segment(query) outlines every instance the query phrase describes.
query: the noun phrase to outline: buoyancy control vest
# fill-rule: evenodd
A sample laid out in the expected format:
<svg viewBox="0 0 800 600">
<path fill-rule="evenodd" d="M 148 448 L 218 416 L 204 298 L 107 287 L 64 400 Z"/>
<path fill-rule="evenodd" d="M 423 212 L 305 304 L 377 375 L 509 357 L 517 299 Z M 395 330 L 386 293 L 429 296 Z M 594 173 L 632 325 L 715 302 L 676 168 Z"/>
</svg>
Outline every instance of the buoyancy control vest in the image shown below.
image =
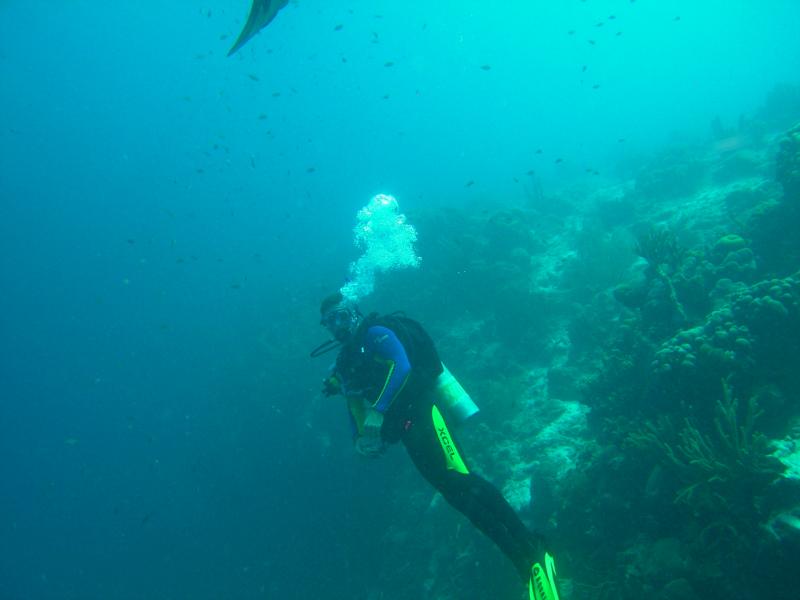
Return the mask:
<svg viewBox="0 0 800 600">
<path fill-rule="evenodd" d="M 419 322 L 398 312 L 385 315 L 372 313 L 363 320 L 351 339 L 342 348 L 336 362 L 336 371 L 342 379 L 349 393 L 375 394 L 382 387 L 385 380 L 386 372 L 382 365 L 367 357 L 363 351 L 364 338 L 368 329 L 374 326 L 383 326 L 395 333 L 405 350 L 412 368 L 409 378 L 402 393 L 403 396 L 424 394 L 434 385 L 443 370 L 441 362 L 433 341 Z"/>
</svg>

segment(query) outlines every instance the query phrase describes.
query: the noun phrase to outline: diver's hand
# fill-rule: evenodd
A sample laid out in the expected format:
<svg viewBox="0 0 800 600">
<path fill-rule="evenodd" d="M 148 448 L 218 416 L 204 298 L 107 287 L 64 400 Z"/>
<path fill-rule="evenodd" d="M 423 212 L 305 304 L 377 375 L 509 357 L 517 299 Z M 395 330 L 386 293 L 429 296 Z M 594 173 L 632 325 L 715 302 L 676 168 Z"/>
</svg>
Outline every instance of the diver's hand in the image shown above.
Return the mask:
<svg viewBox="0 0 800 600">
<path fill-rule="evenodd" d="M 363 436 L 363 435 L 356 438 L 355 445 L 356 450 L 359 454 L 368 458 L 376 458 L 382 455 L 385 450 L 385 444 L 382 439 L 369 436 Z"/>
<path fill-rule="evenodd" d="M 368 409 L 363 427 L 363 433 L 356 440 L 356 451 L 360 454 L 367 457 L 374 458 L 380 456 L 385 450 L 385 444 L 381 436 L 381 429 L 384 417 L 381 413 L 374 409 Z"/>
<path fill-rule="evenodd" d="M 380 433 L 384 418 L 384 415 L 374 408 L 369 408 L 366 412 L 365 420 L 363 426 L 363 437 L 375 437 L 380 438 Z"/>
<path fill-rule="evenodd" d="M 323 380 L 323 385 L 322 394 L 327 397 L 335 396 L 342 393 L 341 383 L 335 375 L 331 375 Z"/>
</svg>

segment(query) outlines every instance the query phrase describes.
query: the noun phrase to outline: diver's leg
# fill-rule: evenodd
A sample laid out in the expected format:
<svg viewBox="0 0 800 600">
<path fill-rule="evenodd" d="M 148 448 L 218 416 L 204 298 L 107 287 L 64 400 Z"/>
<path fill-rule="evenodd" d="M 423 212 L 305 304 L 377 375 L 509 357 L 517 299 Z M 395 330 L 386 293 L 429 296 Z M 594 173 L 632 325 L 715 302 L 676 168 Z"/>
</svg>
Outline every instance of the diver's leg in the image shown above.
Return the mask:
<svg viewBox="0 0 800 600">
<path fill-rule="evenodd" d="M 528 580 L 532 563 L 538 550 L 535 536 L 531 534 L 496 487 L 480 476 L 472 472 L 462 473 L 450 469 L 433 423 L 429 416 L 422 415 L 406 427 L 402 440 L 412 461 L 424 478 L 442 493 L 447 502 L 462 513 L 480 530 L 491 539 L 516 567 L 524 581 Z M 450 442 L 461 452 L 450 431 Z"/>
<path fill-rule="evenodd" d="M 480 513 L 488 515 L 491 520 L 506 531 L 511 541 L 512 553 L 506 552 L 520 573 L 524 581 L 528 580 L 530 573 L 530 568 L 534 560 L 541 557 L 544 551 L 544 542 L 541 536 L 530 531 L 499 490 L 492 484 L 476 473 L 471 473 L 470 491 L 474 499 Z"/>
</svg>

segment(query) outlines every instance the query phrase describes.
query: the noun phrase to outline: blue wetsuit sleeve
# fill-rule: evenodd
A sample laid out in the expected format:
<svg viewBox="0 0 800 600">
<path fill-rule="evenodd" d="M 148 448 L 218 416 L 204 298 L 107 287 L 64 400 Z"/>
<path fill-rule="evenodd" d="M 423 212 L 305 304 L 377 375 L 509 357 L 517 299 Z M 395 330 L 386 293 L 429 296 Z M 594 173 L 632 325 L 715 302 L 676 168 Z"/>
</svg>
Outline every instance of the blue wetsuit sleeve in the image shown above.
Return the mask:
<svg viewBox="0 0 800 600">
<path fill-rule="evenodd" d="M 373 326 L 368 329 L 364 347 L 366 351 L 372 354 L 375 360 L 388 366 L 388 372 L 384 383 L 377 398 L 371 406 L 380 412 L 385 413 L 402 390 L 406 383 L 411 370 L 411 366 L 405 349 L 395 334 L 388 328 L 381 326 Z"/>
</svg>

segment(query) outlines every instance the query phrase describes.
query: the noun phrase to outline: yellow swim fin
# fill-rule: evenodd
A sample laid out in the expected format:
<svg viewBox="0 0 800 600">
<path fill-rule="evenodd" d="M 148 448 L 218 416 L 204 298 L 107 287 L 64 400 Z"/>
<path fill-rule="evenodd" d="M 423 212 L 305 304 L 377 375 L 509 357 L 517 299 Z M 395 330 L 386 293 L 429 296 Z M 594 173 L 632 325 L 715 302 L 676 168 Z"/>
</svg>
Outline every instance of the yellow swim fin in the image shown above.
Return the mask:
<svg viewBox="0 0 800 600">
<path fill-rule="evenodd" d="M 558 594 L 555 582 L 556 571 L 554 559 L 549 553 L 545 553 L 543 565 L 539 562 L 534 563 L 531 569 L 531 575 L 529 585 L 530 600 L 559 600 Z"/>
</svg>

